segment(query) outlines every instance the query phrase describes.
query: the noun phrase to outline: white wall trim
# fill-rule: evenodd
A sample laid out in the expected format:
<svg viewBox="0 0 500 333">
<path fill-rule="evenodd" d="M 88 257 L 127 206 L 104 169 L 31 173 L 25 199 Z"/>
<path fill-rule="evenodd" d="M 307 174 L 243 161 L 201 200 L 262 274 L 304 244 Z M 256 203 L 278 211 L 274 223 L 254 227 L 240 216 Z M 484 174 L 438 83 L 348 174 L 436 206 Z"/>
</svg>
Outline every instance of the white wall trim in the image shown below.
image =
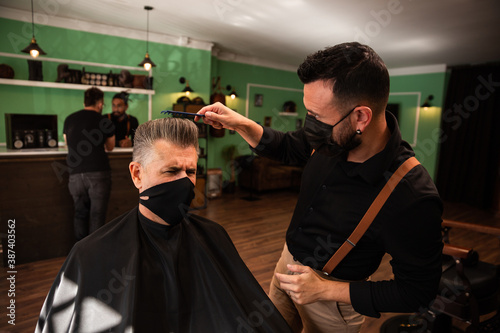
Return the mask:
<svg viewBox="0 0 500 333">
<path fill-rule="evenodd" d="M 215 47 L 211 54 L 219 60 L 233 62 L 256 66 L 265 67 L 292 72 L 296 72 L 298 66 L 292 66 L 287 64 L 279 63 L 260 58 L 252 57 L 245 56 L 229 52 L 219 51 Z"/>
<path fill-rule="evenodd" d="M 256 87 L 270 89 L 281 90 L 288 91 L 303 92 L 303 90 L 301 89 L 292 88 L 276 86 L 266 85 L 261 84 L 247 83 L 246 92 L 245 116 L 248 118 L 249 116 L 249 112 L 250 94 L 250 88 L 252 87 Z"/>
<path fill-rule="evenodd" d="M 181 46 L 196 49 L 212 51 L 212 55 L 221 60 L 234 62 L 264 67 L 293 72 L 297 70 L 298 65 L 296 66 L 270 61 L 262 58 L 250 57 L 238 54 L 218 50 L 213 42 L 196 40 L 186 36 L 176 36 L 149 32 L 149 41 L 163 44 Z M 35 17 L 35 23 L 66 29 L 82 31 L 139 40 L 145 40 L 145 31 L 136 30 L 127 28 L 89 22 L 75 19 L 71 19 L 54 16 L 46 15 L 47 22 L 37 22 Z M 389 69 L 390 76 L 412 75 L 416 74 L 439 73 L 446 72 L 446 64 L 436 64 L 432 65 L 398 68 Z M 15 20 L 31 23 L 31 12 L 0 6 L 0 17 Z"/>
<path fill-rule="evenodd" d="M 47 22 L 40 23 L 35 20 L 35 24 L 41 24 L 54 27 L 100 34 L 146 41 L 146 32 L 132 29 L 102 24 L 88 22 L 75 19 L 71 19 L 45 15 Z M 149 41 L 163 44 L 181 46 L 196 49 L 211 51 L 214 45 L 214 43 L 192 39 L 185 36 L 176 36 L 149 32 Z M 31 12 L 24 11 L 0 6 L 0 17 L 15 20 L 27 22 L 31 23 Z"/>
<path fill-rule="evenodd" d="M 421 74 L 438 73 L 442 73 L 446 72 L 447 68 L 446 64 L 437 64 L 433 65 L 421 66 L 409 67 L 389 69 L 389 75 L 392 76 L 397 76 L 410 75 Z"/>
<path fill-rule="evenodd" d="M 59 63 L 74 64 L 80 65 L 102 67 L 120 69 L 124 69 L 136 71 L 142 71 L 147 72 L 148 76 L 152 76 L 153 68 L 149 71 L 145 70 L 141 65 L 136 67 L 119 65 L 111 64 L 97 63 L 93 62 L 81 61 L 72 60 L 47 57 L 43 56 L 44 57 L 38 58 L 41 61 L 46 61 Z M 31 60 L 34 58 L 27 54 L 17 54 L 2 52 L 0 52 L 0 56 L 16 58 Z"/>
<path fill-rule="evenodd" d="M 196 49 L 211 51 L 214 56 L 221 60 L 234 62 L 288 71 L 295 72 L 298 66 L 291 66 L 287 64 L 279 63 L 259 58 L 246 56 L 228 52 L 221 51 L 214 47 L 215 43 L 204 41 L 196 40 L 186 36 L 172 36 L 172 35 L 149 32 L 149 41 L 163 44 L 181 46 Z M 37 22 L 35 15 L 35 23 L 66 29 L 81 31 L 134 39 L 139 40 L 145 40 L 145 32 L 132 29 L 88 22 L 79 20 L 46 15 L 47 22 Z M 31 23 L 31 13 L 29 12 L 0 6 L 0 17 Z"/>
<path fill-rule="evenodd" d="M 414 147 L 417 145 L 418 131 L 420 114 L 421 104 L 421 92 L 396 92 L 392 93 L 389 93 L 389 96 L 408 95 L 416 95 L 417 97 L 417 101 L 415 119 L 415 124 L 413 141 L 414 142 L 410 143 L 410 146 Z"/>
</svg>

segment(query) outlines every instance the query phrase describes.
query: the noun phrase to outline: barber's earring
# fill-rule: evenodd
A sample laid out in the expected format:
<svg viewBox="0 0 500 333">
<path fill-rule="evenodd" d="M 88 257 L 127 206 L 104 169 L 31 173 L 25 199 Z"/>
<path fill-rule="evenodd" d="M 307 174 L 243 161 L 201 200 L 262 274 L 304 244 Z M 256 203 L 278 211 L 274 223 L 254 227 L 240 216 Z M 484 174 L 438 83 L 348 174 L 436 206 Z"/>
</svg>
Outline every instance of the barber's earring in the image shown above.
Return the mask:
<svg viewBox="0 0 500 333">
<path fill-rule="evenodd" d="M 361 135 L 362 133 L 360 129 L 357 129 L 356 132 L 357 135 Z"/>
</svg>

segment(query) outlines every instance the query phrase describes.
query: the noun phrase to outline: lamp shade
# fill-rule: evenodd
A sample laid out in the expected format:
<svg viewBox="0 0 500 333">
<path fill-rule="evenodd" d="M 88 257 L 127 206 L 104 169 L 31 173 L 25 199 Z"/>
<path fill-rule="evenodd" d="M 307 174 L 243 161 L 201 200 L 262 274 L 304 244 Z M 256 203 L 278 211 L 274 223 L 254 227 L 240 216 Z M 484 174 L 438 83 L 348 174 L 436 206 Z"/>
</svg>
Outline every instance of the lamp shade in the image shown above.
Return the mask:
<svg viewBox="0 0 500 333">
<path fill-rule="evenodd" d="M 152 67 L 156 67 L 156 65 L 150 58 L 148 53 L 146 53 L 145 57 L 142 62 L 138 64 L 138 66 L 142 66 L 147 70 L 149 71 Z"/>
<path fill-rule="evenodd" d="M 235 99 L 237 96 L 238 98 L 238 96 L 235 91 L 234 88 L 229 95 L 231 99 Z"/>
<path fill-rule="evenodd" d="M 422 105 L 421 107 L 426 109 L 432 106 L 430 102 L 432 99 L 433 101 L 434 96 L 433 95 L 429 95 Z"/>
<path fill-rule="evenodd" d="M 234 88 L 230 85 L 227 85 L 226 88 L 227 91 L 232 91 L 226 96 L 228 96 L 232 99 L 234 100 L 237 96 L 238 97 L 237 93 L 236 93 Z"/>
<path fill-rule="evenodd" d="M 182 84 L 186 83 L 185 88 L 181 91 L 183 92 L 187 95 L 185 96 L 189 96 L 191 92 L 195 92 L 194 91 L 191 87 L 190 88 L 189 81 L 187 80 L 183 77 L 182 76 L 179 80 L 180 83 Z"/>
<path fill-rule="evenodd" d="M 186 83 L 186 85 L 184 89 L 181 91 L 184 92 L 187 94 L 191 93 L 189 92 L 194 92 L 194 90 L 192 90 L 192 89 L 189 85 L 189 83 Z"/>
<path fill-rule="evenodd" d="M 32 38 L 31 43 L 25 48 L 20 52 L 31 54 L 31 56 L 35 58 L 39 56 L 37 55 L 46 55 L 46 54 L 38 45 L 35 38 Z"/>
</svg>

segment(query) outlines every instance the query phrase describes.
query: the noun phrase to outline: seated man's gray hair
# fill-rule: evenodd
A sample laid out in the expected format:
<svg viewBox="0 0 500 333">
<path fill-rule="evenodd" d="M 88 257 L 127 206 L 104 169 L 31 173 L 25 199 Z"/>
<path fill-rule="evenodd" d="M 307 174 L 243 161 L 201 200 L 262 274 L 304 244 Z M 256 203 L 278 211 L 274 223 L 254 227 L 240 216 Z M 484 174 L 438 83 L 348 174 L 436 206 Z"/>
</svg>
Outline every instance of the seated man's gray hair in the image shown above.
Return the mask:
<svg viewBox="0 0 500 333">
<path fill-rule="evenodd" d="M 163 139 L 180 147 L 185 148 L 192 146 L 198 151 L 198 129 L 192 120 L 177 118 L 162 118 L 160 119 L 152 120 L 142 124 L 136 129 L 134 140 L 133 157 L 133 161 L 137 162 L 144 166 L 148 164 L 153 156 L 153 145 L 156 140 Z"/>
</svg>

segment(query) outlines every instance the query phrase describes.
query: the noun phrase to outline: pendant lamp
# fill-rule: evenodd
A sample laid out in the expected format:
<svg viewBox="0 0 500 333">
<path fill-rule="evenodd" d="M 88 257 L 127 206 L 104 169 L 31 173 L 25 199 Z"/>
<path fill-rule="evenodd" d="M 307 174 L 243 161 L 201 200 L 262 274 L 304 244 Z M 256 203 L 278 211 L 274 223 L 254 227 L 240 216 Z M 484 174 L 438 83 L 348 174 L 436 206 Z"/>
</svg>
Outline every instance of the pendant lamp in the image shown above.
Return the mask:
<svg viewBox="0 0 500 333">
<path fill-rule="evenodd" d="M 184 89 L 181 91 L 183 92 L 187 95 L 185 96 L 189 96 L 191 92 L 194 92 L 190 86 L 188 81 L 183 77 L 182 76 L 179 80 L 180 83 L 182 84 L 186 83 L 186 85 Z"/>
<path fill-rule="evenodd" d="M 226 88 L 229 92 L 231 89 L 231 91 L 228 95 L 233 101 L 237 96 L 238 98 L 237 92 L 236 94 L 234 87 L 233 89 L 231 85 L 227 85 Z"/>
<path fill-rule="evenodd" d="M 34 18 L 33 1 L 34 0 L 31 0 L 32 21 L 32 39 L 30 44 L 25 48 L 21 51 L 21 52 L 30 54 L 33 58 L 37 58 L 40 55 L 46 55 L 46 54 L 38 45 L 35 38 Z"/>
<path fill-rule="evenodd" d="M 153 7 L 149 6 L 144 6 L 144 8 L 147 12 L 147 38 L 146 49 L 146 53 L 145 57 L 142 62 L 137 65 L 139 66 L 143 66 L 145 70 L 149 71 L 152 67 L 156 67 L 156 65 L 151 59 L 149 55 L 148 49 L 149 43 L 149 11 L 153 9 Z"/>
</svg>

